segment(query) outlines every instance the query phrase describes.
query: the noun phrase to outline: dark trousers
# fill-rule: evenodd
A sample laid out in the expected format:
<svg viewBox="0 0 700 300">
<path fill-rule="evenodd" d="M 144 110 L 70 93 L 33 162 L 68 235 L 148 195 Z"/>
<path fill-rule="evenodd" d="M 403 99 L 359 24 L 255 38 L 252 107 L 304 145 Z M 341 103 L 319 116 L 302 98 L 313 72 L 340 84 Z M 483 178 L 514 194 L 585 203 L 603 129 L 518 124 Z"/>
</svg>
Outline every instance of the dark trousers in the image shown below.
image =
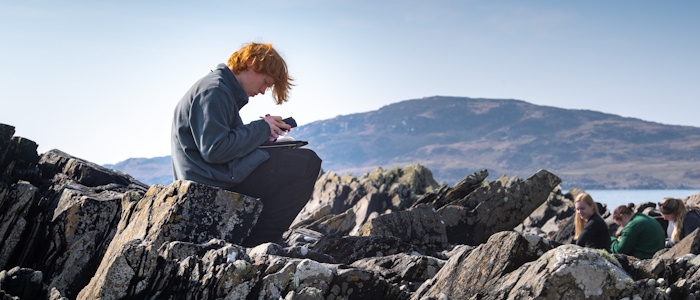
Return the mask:
<svg viewBox="0 0 700 300">
<path fill-rule="evenodd" d="M 270 158 L 257 167 L 246 179 L 231 189 L 232 191 L 261 199 L 263 203 L 263 209 L 250 235 L 242 244 L 247 247 L 252 247 L 267 242 L 278 242 L 295 218 L 311 197 L 321 168 L 321 159 L 311 149 L 295 149 L 271 148 L 266 150 L 270 154 Z"/>
</svg>

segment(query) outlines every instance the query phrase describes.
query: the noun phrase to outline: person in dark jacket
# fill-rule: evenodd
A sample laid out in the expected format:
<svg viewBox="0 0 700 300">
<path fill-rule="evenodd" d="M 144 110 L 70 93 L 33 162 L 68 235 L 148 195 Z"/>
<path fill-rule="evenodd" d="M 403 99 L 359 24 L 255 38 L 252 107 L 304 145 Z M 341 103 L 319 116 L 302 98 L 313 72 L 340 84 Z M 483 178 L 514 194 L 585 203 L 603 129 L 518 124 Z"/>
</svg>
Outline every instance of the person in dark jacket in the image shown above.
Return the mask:
<svg viewBox="0 0 700 300">
<path fill-rule="evenodd" d="M 172 125 L 171 144 L 173 174 L 175 180 L 190 180 L 258 198 L 263 202 L 263 210 L 244 245 L 251 246 L 270 241 L 277 242 L 299 212 L 311 197 L 315 182 L 320 172 L 321 160 L 311 149 L 259 149 L 260 145 L 267 141 L 273 141 L 290 129 L 290 125 L 284 124 L 281 116 L 269 116 L 244 124 L 239 113 L 252 97 L 272 89 L 273 97 L 277 105 L 286 102 L 292 84 L 285 61 L 270 44 L 250 43 L 233 53 L 226 64 L 222 64 L 194 84 L 176 106 Z"/>
<path fill-rule="evenodd" d="M 596 204 L 595 203 L 590 195 L 586 193 L 580 193 L 575 199 L 574 203 L 576 211 L 575 222 L 575 234 L 574 239 L 577 245 L 585 247 L 609 250 L 611 241 L 608 227 L 605 222 L 598 213 Z"/>
<path fill-rule="evenodd" d="M 651 217 L 641 213 L 635 213 L 633 210 L 635 204 L 631 203 L 626 206 L 622 205 L 616 208 L 613 214 L 613 221 L 619 226 L 623 228 L 619 237 L 611 237 L 611 252 L 631 255 L 639 259 L 647 259 L 652 258 L 657 251 L 664 248 L 665 240 L 665 234 L 660 223 Z"/>
<path fill-rule="evenodd" d="M 688 208 L 682 200 L 674 198 L 665 198 L 660 202 L 658 203 L 660 212 L 665 220 L 669 221 L 667 229 L 666 247 L 669 248 L 677 243 L 700 226 L 700 212 L 695 208 Z"/>
</svg>

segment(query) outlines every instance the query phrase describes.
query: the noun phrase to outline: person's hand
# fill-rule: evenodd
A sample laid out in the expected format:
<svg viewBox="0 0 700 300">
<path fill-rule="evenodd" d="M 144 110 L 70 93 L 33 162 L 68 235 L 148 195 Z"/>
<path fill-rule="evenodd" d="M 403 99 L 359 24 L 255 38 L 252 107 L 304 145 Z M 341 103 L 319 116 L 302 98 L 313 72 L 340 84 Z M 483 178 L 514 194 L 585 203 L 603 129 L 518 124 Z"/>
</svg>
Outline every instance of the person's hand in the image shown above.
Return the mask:
<svg viewBox="0 0 700 300">
<path fill-rule="evenodd" d="M 282 121 L 282 117 L 278 116 L 270 116 L 269 114 L 264 117 L 264 119 L 270 127 L 270 131 L 271 133 L 268 139 L 270 141 L 274 141 L 281 136 L 283 136 L 287 130 L 291 129 L 291 126 L 287 124 Z"/>
<path fill-rule="evenodd" d="M 617 239 L 618 242 L 622 241 L 621 240 L 621 236 L 618 236 Z"/>
</svg>

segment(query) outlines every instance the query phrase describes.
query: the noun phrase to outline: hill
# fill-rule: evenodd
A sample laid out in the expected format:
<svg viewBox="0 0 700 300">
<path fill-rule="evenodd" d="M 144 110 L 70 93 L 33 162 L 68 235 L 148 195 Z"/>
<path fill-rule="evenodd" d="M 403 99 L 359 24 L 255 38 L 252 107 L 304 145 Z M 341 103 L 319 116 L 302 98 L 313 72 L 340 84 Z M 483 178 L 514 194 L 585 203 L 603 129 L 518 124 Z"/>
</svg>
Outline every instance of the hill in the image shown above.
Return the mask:
<svg viewBox="0 0 700 300">
<path fill-rule="evenodd" d="M 452 185 L 467 174 L 486 168 L 496 176 L 504 174 L 526 177 L 540 169 L 546 169 L 561 177 L 565 186 L 585 188 L 648 188 L 652 189 L 675 188 L 700 188 L 700 128 L 685 126 L 667 125 L 588 110 L 574 110 L 535 105 L 519 100 L 479 99 L 438 96 L 404 101 L 385 106 L 375 111 L 341 116 L 304 125 L 292 131 L 292 137 L 309 141 L 309 146 L 323 158 L 323 169 L 342 173 L 361 174 L 382 165 L 384 169 L 416 163 L 428 166 L 437 181 Z M 120 169 L 137 177 L 141 177 L 125 169 Z"/>
<path fill-rule="evenodd" d="M 129 174 L 141 181 L 150 185 L 155 184 L 162 184 L 167 185 L 173 182 L 172 168 L 170 156 L 160 156 L 162 157 L 146 158 L 131 158 L 115 164 L 108 164 L 103 166 L 105 167 L 124 172 Z"/>
</svg>

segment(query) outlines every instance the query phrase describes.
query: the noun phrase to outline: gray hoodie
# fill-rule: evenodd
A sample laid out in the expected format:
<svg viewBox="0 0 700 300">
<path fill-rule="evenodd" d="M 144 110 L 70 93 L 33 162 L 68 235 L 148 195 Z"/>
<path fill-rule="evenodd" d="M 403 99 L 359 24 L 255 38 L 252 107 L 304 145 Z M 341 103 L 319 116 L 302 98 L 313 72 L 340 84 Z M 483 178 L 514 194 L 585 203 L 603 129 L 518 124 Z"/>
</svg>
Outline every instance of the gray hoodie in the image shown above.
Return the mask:
<svg viewBox="0 0 700 300">
<path fill-rule="evenodd" d="M 269 126 L 264 120 L 257 120 L 244 125 L 238 112 L 248 101 L 248 97 L 227 65 L 221 63 L 217 68 L 194 84 L 176 106 L 171 131 L 171 149 L 174 180 L 188 180 L 228 189 L 243 181 L 256 167 L 269 158 L 269 153 L 258 148 L 271 134 Z"/>
</svg>

